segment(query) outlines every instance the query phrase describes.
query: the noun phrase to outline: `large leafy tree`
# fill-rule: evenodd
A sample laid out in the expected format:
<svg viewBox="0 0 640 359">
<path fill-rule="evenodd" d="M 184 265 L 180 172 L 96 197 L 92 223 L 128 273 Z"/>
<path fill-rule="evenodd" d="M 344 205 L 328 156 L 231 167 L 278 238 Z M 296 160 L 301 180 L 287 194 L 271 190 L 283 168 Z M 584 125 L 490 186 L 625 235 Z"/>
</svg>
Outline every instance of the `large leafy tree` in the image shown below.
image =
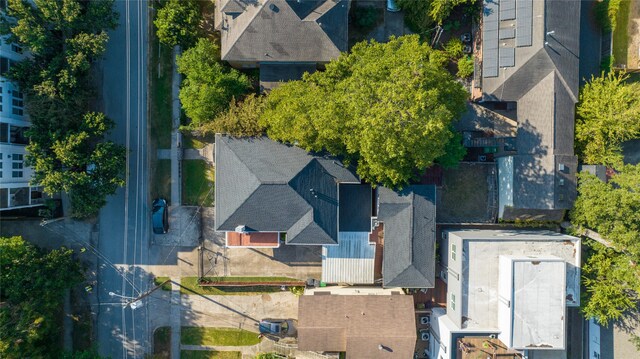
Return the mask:
<svg viewBox="0 0 640 359">
<path fill-rule="evenodd" d="M 0 24 L 0 34 L 9 35 L 8 41 L 18 43 L 28 48 L 32 56 L 23 61 L 12 69 L 11 78 L 20 84 L 22 89 L 35 91 L 39 94 L 62 98 L 76 95 L 78 91 L 87 91 L 87 86 L 85 77 L 92 61 L 99 57 L 104 51 L 108 37 L 105 30 L 116 28 L 118 14 L 112 10 L 113 0 L 84 1 L 76 0 L 59 1 L 37 0 L 31 2 L 19 0 L 9 0 L 7 14 L 2 16 Z"/>
<path fill-rule="evenodd" d="M 233 136 L 259 136 L 263 134 L 265 130 L 260 124 L 259 120 L 265 105 L 265 98 L 254 94 L 250 94 L 241 101 L 232 100 L 228 109 L 216 116 L 215 120 L 204 124 L 197 129 L 197 132 L 204 136 L 219 133 L 224 133 Z"/>
<path fill-rule="evenodd" d="M 77 127 L 68 129 L 60 133 L 50 129 L 45 129 L 36 125 L 28 131 L 36 136 L 48 133 L 50 137 L 37 141 L 33 141 L 26 147 L 29 153 L 28 162 L 35 170 L 34 182 L 41 184 L 48 193 L 64 191 L 70 194 L 73 216 L 79 218 L 93 216 L 105 203 L 105 196 L 114 193 L 117 188 L 124 185 L 124 173 L 126 157 L 126 151 L 124 147 L 109 141 L 98 142 L 113 126 L 113 122 L 108 119 L 101 113 L 90 112 L 85 114 Z"/>
<path fill-rule="evenodd" d="M 586 316 L 595 318 L 602 323 L 618 320 L 627 312 L 637 310 L 640 288 L 640 270 L 638 266 L 640 259 L 640 220 L 638 216 L 640 212 L 640 166 L 627 165 L 606 184 L 593 175 L 581 174 L 579 178 L 579 195 L 571 213 L 572 223 L 577 227 L 595 230 L 610 243 L 609 247 L 595 243 L 583 269 L 587 294 L 584 309 Z"/>
<path fill-rule="evenodd" d="M 621 146 L 622 142 L 640 137 L 640 82 L 627 82 L 628 76 L 623 73 L 611 72 L 597 77 L 592 77 L 591 81 L 585 85 L 580 94 L 580 101 L 577 107 L 576 140 L 577 148 L 585 163 L 603 164 L 615 167 L 620 166 L 623 161 Z"/>
<path fill-rule="evenodd" d="M 404 10 L 407 23 L 412 30 L 421 34 L 437 25 L 442 25 L 444 21 L 448 18 L 454 8 L 459 5 L 475 3 L 478 0 L 397 0 L 398 6 Z"/>
<path fill-rule="evenodd" d="M 180 45 L 184 48 L 188 48 L 194 44 L 198 36 L 198 28 L 200 20 L 200 12 L 197 2 L 193 0 L 169 0 L 159 9 L 154 23 L 157 29 L 156 33 L 160 41 L 165 44 L 171 46 Z"/>
<path fill-rule="evenodd" d="M 307 150 L 318 151 L 326 150 L 357 164 L 358 175 L 371 183 L 394 187 L 403 187 L 421 171 L 438 161 L 447 164 L 456 163 L 464 152 L 459 150 L 461 143 L 453 141 L 452 123 L 465 111 L 466 90 L 436 61 L 431 61 L 434 51 L 416 35 L 390 39 L 389 43 L 365 42 L 354 45 L 350 54 L 344 54 L 326 66 L 326 71 L 304 76 L 302 80 L 287 83 L 273 90 L 267 98 L 267 105 L 261 117 L 269 137 L 283 142 L 296 143 Z M 452 151 L 445 151 L 448 146 L 457 147 Z"/>
<path fill-rule="evenodd" d="M 79 264 L 72 258 L 72 251 L 64 248 L 48 252 L 41 250 L 26 242 L 20 237 L 0 238 L 0 303 L 0 358 L 36 358 L 55 357 L 61 354 L 60 341 L 60 313 L 65 291 L 80 282 L 83 277 Z"/>
<path fill-rule="evenodd" d="M 218 48 L 214 42 L 206 38 L 200 38 L 194 47 L 187 50 L 177 58 L 178 71 L 185 76 L 180 90 L 179 97 L 186 115 L 191 119 L 191 127 L 196 128 L 212 120 L 228 107 L 233 97 L 238 98 L 247 92 L 251 85 L 247 76 L 234 69 L 224 66 L 217 60 Z"/>
<path fill-rule="evenodd" d="M 35 171 L 33 182 L 42 184 L 49 194 L 64 190 L 70 194 L 73 216 L 86 217 L 95 214 L 105 202 L 105 197 L 115 191 L 118 185 L 124 185 L 125 148 L 103 140 L 105 134 L 114 125 L 101 114 L 90 112 L 89 105 L 94 95 L 90 83 L 89 74 L 92 63 L 104 53 L 108 39 L 107 30 L 115 28 L 118 15 L 112 10 L 113 0 L 97 0 L 93 1 L 71 0 L 60 1 L 40 0 L 29 1 L 9 0 L 7 16 L 2 16 L 0 23 L 0 33 L 7 35 L 8 41 L 18 43 L 28 49 L 32 56 L 12 66 L 9 76 L 26 95 L 26 109 L 32 124 L 28 134 L 30 142 L 28 146 L 27 162 Z"/>
</svg>

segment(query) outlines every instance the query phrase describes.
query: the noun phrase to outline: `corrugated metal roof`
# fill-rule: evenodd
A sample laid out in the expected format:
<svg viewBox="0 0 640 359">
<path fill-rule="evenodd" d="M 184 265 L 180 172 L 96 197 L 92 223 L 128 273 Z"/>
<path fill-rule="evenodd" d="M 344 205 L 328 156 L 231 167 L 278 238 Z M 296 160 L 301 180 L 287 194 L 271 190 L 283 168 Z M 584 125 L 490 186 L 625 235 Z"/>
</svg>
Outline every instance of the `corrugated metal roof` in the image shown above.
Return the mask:
<svg viewBox="0 0 640 359">
<path fill-rule="evenodd" d="M 329 283 L 374 284 L 375 245 L 369 243 L 369 232 L 339 232 L 338 239 L 339 245 L 328 246 L 324 246 L 322 252 L 322 281 Z"/>
</svg>

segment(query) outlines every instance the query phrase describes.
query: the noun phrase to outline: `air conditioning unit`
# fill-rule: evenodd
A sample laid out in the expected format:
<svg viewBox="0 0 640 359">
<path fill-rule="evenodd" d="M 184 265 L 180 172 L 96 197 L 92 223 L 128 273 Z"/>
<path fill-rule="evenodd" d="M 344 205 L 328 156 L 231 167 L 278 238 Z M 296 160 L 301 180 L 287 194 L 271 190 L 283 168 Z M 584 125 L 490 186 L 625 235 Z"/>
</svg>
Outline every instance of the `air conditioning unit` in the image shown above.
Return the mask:
<svg viewBox="0 0 640 359">
<path fill-rule="evenodd" d="M 481 162 L 486 162 L 487 160 L 487 156 L 485 155 L 479 155 L 478 157 L 478 161 Z"/>
<path fill-rule="evenodd" d="M 562 163 L 561 162 L 558 166 L 558 170 L 562 172 L 564 172 L 566 168 L 566 166 Z"/>
<path fill-rule="evenodd" d="M 492 334 L 488 336 L 491 338 L 494 339 L 498 338 L 497 337 L 497 335 L 496 334 Z"/>
<path fill-rule="evenodd" d="M 447 238 L 447 232 L 443 231 L 441 233 L 441 238 L 444 240 L 448 239 Z"/>
<path fill-rule="evenodd" d="M 564 178 L 560 178 L 559 181 L 559 186 L 564 186 L 565 182 Z"/>
<path fill-rule="evenodd" d="M 430 316 L 423 316 L 421 317 L 420 318 L 420 323 L 421 325 L 425 325 L 430 324 Z"/>
<path fill-rule="evenodd" d="M 423 331 L 419 334 L 421 334 L 421 341 L 423 341 L 428 342 L 430 339 L 430 333 L 427 331 Z"/>
<path fill-rule="evenodd" d="M 440 278 L 444 280 L 445 282 L 447 279 L 447 270 L 441 270 L 440 273 Z"/>
</svg>

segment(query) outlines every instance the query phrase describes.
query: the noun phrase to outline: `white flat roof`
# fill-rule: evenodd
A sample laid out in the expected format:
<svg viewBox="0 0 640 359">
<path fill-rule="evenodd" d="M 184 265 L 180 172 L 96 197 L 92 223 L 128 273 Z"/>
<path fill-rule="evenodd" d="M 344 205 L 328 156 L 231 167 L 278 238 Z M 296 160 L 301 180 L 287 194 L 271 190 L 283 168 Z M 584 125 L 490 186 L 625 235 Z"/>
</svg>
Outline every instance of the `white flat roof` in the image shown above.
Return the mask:
<svg viewBox="0 0 640 359">
<path fill-rule="evenodd" d="M 511 258 L 511 271 L 510 276 L 512 287 L 511 324 L 511 347 L 519 349 L 565 349 L 565 283 L 566 263 L 560 258 Z"/>
</svg>

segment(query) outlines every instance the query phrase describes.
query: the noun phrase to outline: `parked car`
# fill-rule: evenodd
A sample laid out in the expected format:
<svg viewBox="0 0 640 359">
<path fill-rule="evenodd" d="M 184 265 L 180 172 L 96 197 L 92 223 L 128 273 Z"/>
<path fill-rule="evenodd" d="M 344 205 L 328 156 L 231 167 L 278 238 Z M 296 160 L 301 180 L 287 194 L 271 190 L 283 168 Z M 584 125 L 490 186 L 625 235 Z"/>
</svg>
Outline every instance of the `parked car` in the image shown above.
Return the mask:
<svg viewBox="0 0 640 359">
<path fill-rule="evenodd" d="M 387 0 L 387 5 L 386 7 L 387 11 L 392 12 L 398 12 L 401 10 L 398 5 L 397 5 L 395 0 Z"/>
<path fill-rule="evenodd" d="M 167 233 L 169 227 L 168 222 L 168 209 L 167 202 L 165 199 L 160 198 L 153 200 L 152 207 L 152 220 L 153 232 L 156 234 L 163 234 Z"/>
<path fill-rule="evenodd" d="M 259 322 L 259 332 L 264 335 L 272 335 L 280 337 L 290 336 L 294 334 L 295 330 L 294 324 L 292 320 L 276 319 L 264 319 Z"/>
</svg>

